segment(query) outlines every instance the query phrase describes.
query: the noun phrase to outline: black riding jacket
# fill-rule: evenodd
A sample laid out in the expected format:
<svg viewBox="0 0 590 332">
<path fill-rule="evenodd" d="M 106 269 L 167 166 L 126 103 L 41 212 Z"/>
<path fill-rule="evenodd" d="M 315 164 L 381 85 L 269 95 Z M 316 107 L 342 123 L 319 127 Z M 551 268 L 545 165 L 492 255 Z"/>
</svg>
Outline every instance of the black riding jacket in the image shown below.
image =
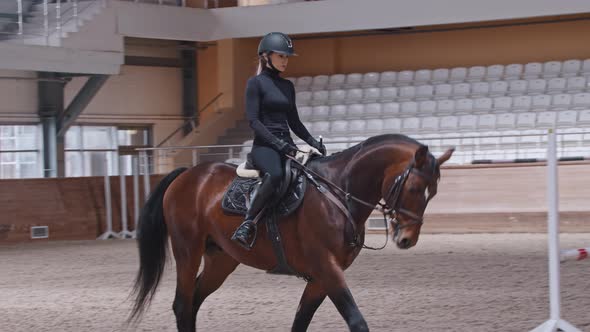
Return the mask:
<svg viewBox="0 0 590 332">
<path fill-rule="evenodd" d="M 285 141 L 292 144 L 292 140 L 290 136 L 289 127 L 300 138 L 309 144 L 313 143 L 314 139 L 302 123 L 298 115 L 295 98 L 295 90 L 292 82 L 279 76 L 279 72 L 273 69 L 268 68 L 264 68 L 260 74 L 252 77 L 248 80 L 246 90 L 246 116 L 255 135 L 254 145 L 268 146 L 278 151 L 281 145 L 281 141 Z"/>
</svg>

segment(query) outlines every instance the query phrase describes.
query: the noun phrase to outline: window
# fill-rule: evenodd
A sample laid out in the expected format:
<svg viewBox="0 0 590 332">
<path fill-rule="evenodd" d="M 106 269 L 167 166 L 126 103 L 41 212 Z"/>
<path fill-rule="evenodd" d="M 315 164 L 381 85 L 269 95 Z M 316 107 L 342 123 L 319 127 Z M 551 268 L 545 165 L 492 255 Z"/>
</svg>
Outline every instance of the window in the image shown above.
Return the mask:
<svg viewBox="0 0 590 332">
<path fill-rule="evenodd" d="M 41 150 L 41 128 L 37 125 L 0 125 L 0 179 L 15 178 L 34 178 L 43 176 L 42 171 L 43 166 Z"/>
<path fill-rule="evenodd" d="M 72 126 L 66 133 L 65 141 L 66 177 L 88 176 L 117 175 L 117 160 L 116 127 L 110 126 Z"/>
<path fill-rule="evenodd" d="M 131 175 L 133 171 L 133 157 L 138 155 L 137 154 L 136 148 L 142 148 L 151 147 L 150 130 L 144 127 L 119 127 L 118 132 L 118 143 L 120 159 L 119 158 L 121 170 L 125 175 Z"/>
<path fill-rule="evenodd" d="M 135 148 L 149 146 L 149 129 L 144 127 L 89 126 L 73 126 L 67 131 L 65 141 L 66 176 L 71 177 L 87 176 L 118 175 L 120 168 L 125 175 L 132 174 L 132 155 L 136 154 Z"/>
</svg>

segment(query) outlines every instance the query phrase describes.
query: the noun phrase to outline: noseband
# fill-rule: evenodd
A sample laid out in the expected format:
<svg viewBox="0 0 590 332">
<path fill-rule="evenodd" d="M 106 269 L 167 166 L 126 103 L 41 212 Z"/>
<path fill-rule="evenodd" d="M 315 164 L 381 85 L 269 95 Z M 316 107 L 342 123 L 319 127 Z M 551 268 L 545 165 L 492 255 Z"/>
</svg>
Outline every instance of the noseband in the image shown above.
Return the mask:
<svg viewBox="0 0 590 332">
<path fill-rule="evenodd" d="M 412 173 L 422 178 L 429 184 L 432 180 L 435 169 L 435 162 L 434 158 L 431 165 L 432 169 L 432 174 L 427 174 L 415 168 L 415 161 L 413 160 L 406 168 L 403 173 L 396 178 L 388 193 L 384 198 L 385 204 L 379 203 L 379 208 L 376 208 L 384 215 L 384 219 L 392 225 L 393 225 L 395 234 L 401 230 L 401 229 L 416 225 L 423 225 L 423 216 L 420 216 L 409 210 L 401 206 L 401 195 L 406 182 L 410 174 Z M 411 222 L 401 225 L 398 219 L 398 215 L 402 215 L 411 220 Z M 432 197 L 430 193 L 426 201 L 427 204 Z M 392 206 L 387 205 L 391 200 Z"/>
</svg>

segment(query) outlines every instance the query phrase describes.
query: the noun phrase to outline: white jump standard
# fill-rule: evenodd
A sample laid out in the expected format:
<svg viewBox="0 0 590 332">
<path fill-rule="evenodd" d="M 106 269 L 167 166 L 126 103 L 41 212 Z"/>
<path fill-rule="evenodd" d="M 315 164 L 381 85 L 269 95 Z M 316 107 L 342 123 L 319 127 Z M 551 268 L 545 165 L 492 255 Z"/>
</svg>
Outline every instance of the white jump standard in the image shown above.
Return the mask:
<svg viewBox="0 0 590 332">
<path fill-rule="evenodd" d="M 559 236 L 558 196 L 558 178 L 556 148 L 556 136 L 554 130 L 549 130 L 548 140 L 547 163 L 548 174 L 547 183 L 548 215 L 548 241 L 549 271 L 550 312 L 550 318 L 530 332 L 554 332 L 558 331 L 569 332 L 583 332 L 571 324 L 561 318 L 560 289 L 560 269 Z"/>
</svg>

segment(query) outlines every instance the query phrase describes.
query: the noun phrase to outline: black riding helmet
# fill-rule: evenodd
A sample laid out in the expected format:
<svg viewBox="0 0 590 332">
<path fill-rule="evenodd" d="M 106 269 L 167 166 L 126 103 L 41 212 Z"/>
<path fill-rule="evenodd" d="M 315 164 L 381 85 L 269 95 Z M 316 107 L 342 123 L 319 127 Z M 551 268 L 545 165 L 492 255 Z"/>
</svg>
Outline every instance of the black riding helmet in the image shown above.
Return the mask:
<svg viewBox="0 0 590 332">
<path fill-rule="evenodd" d="M 259 44 L 258 51 L 258 55 L 265 53 L 275 52 L 276 53 L 284 54 L 288 56 L 292 56 L 296 55 L 294 51 L 293 44 L 291 38 L 287 35 L 283 33 L 279 32 L 272 32 L 265 35 L 262 39 Z"/>
</svg>

